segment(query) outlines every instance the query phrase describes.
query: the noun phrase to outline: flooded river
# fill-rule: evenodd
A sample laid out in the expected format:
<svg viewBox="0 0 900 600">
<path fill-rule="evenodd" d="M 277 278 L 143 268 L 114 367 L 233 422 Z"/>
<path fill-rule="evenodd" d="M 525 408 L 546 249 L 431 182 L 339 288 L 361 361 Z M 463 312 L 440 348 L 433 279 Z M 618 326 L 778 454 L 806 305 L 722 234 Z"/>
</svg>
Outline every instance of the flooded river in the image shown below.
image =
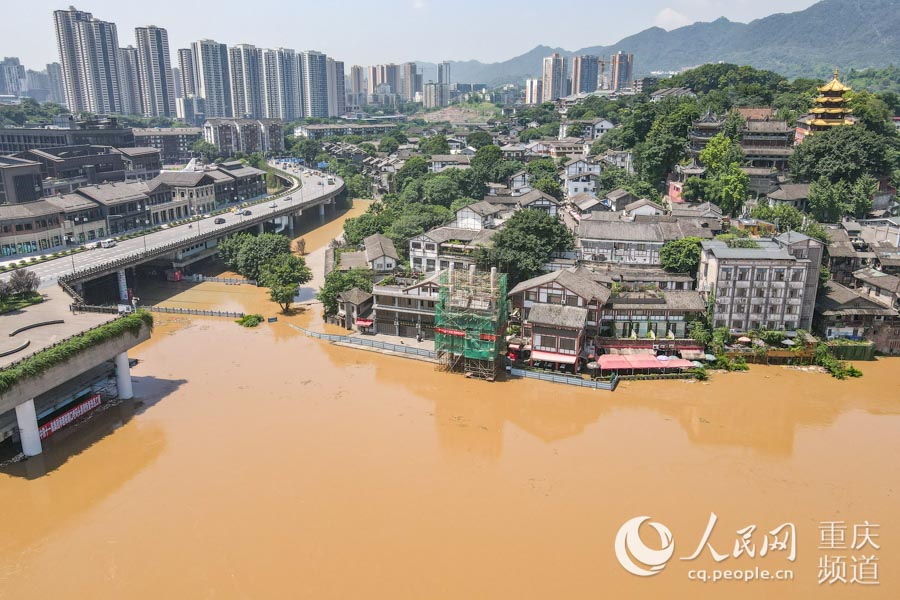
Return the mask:
<svg viewBox="0 0 900 600">
<path fill-rule="evenodd" d="M 898 598 L 900 589 L 900 360 L 863 363 L 864 378 L 840 383 L 821 374 L 778 367 L 753 367 L 751 372 L 716 376 L 709 383 L 626 382 L 614 394 L 522 381 L 489 384 L 435 371 L 431 364 L 333 346 L 303 336 L 286 325 L 315 323 L 314 309 L 250 330 L 226 320 L 160 317 L 153 338 L 130 353 L 142 361 L 134 370 L 137 405 L 112 409 L 47 447 L 47 461 L 57 461 L 45 476 L 29 479 L 13 469 L 0 474 L 0 503 L 6 511 L 0 538 L 0 598 L 151 598 Z M 674 554 L 662 572 L 648 578 L 629 574 L 617 561 L 614 541 L 621 525 L 638 515 L 666 525 L 674 540 Z M 233 308 L 275 316 L 276 308 L 261 289 L 204 283 L 179 292 L 169 302 Z M 819 550 L 821 522 L 844 521 L 850 546 L 854 524 L 870 523 L 878 548 Z M 699 582 L 688 577 L 697 570 L 756 568 L 793 571 L 793 581 Z M 765 534 L 787 522 L 796 529 L 796 561 L 777 549 L 759 557 Z M 845 556 L 847 583 L 818 584 L 821 557 Z M 850 584 L 855 556 L 875 556 L 879 585 Z M 738 530 L 752 524 L 756 556 L 732 556 Z M 708 549 L 691 561 L 712 514 L 718 518 L 708 542 L 725 559 L 716 563 Z M 341 228 L 335 223 L 306 237 L 308 250 L 321 245 Z M 660 549 L 659 536 L 646 523 L 639 533 L 646 546 Z"/>
</svg>

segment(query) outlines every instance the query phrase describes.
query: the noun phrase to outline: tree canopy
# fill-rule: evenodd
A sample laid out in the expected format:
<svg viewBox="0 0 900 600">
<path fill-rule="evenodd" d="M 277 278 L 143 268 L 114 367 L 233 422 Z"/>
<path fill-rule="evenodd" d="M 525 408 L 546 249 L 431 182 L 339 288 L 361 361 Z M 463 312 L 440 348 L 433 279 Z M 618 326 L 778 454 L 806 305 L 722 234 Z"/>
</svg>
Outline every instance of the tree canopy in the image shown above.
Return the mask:
<svg viewBox="0 0 900 600">
<path fill-rule="evenodd" d="M 571 250 L 575 244 L 572 234 L 562 222 L 542 211 L 527 209 L 516 212 L 507 222 L 505 226 L 493 236 L 491 247 L 479 248 L 476 254 L 476 260 L 480 267 L 486 269 L 496 265 L 500 271 L 508 273 L 512 285 L 541 273 L 554 252 L 563 252 Z"/>
<path fill-rule="evenodd" d="M 702 252 L 701 247 L 701 239 L 696 237 L 687 237 L 679 239 L 667 241 L 662 247 L 660 251 L 660 260 L 663 268 L 670 272 L 681 273 L 687 273 L 695 276 L 699 266 Z"/>
</svg>

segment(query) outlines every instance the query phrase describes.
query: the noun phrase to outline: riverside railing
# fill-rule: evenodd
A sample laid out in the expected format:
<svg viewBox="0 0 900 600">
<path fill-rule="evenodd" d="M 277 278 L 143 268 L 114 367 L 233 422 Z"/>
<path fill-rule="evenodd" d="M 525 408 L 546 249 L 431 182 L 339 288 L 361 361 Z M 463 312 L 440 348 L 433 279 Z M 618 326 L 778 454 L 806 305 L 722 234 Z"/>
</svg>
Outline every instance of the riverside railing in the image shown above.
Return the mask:
<svg viewBox="0 0 900 600">
<path fill-rule="evenodd" d="M 594 389 L 600 389 L 610 391 L 614 391 L 618 384 L 619 379 L 616 375 L 609 381 L 602 381 L 588 380 L 570 376 L 544 372 L 513 368 L 511 372 L 513 376 L 569 385 Z"/>
<path fill-rule="evenodd" d="M 372 348 L 434 359 L 436 355 L 434 351 L 421 348 L 407 346 L 378 341 L 355 336 L 349 336 L 330 334 L 312 331 L 290 324 L 291 327 L 307 335 L 307 336 L 332 342 L 337 342 Z"/>
</svg>

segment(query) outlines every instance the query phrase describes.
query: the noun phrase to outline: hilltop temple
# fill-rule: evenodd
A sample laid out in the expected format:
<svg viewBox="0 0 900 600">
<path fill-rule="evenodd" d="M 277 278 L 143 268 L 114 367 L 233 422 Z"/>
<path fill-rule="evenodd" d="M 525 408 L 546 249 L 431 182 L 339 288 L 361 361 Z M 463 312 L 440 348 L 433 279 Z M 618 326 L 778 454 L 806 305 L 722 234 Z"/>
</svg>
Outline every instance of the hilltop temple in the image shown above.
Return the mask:
<svg viewBox="0 0 900 600">
<path fill-rule="evenodd" d="M 849 98 L 845 95 L 853 89 L 839 81 L 839 71 L 835 69 L 833 79 L 825 85 L 817 89 L 821 93 L 815 100 L 815 106 L 809 113 L 798 119 L 795 135 L 795 143 L 800 143 L 807 137 L 836 126 L 845 125 L 853 125 L 856 121 L 852 114 L 852 110 L 849 106 Z"/>
</svg>

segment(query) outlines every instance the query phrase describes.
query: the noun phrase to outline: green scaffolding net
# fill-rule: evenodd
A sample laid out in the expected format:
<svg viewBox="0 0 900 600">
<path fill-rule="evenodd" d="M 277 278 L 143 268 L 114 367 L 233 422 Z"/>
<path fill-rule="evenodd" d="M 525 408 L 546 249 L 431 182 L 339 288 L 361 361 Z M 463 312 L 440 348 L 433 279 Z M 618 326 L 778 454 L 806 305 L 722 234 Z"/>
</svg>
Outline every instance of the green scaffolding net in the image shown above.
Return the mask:
<svg viewBox="0 0 900 600">
<path fill-rule="evenodd" d="M 439 296 L 435 317 L 435 347 L 439 366 L 442 370 L 463 372 L 470 376 L 492 379 L 498 374 L 499 357 L 504 338 L 508 315 L 506 275 L 495 272 L 486 272 L 449 269 L 439 275 Z"/>
</svg>

